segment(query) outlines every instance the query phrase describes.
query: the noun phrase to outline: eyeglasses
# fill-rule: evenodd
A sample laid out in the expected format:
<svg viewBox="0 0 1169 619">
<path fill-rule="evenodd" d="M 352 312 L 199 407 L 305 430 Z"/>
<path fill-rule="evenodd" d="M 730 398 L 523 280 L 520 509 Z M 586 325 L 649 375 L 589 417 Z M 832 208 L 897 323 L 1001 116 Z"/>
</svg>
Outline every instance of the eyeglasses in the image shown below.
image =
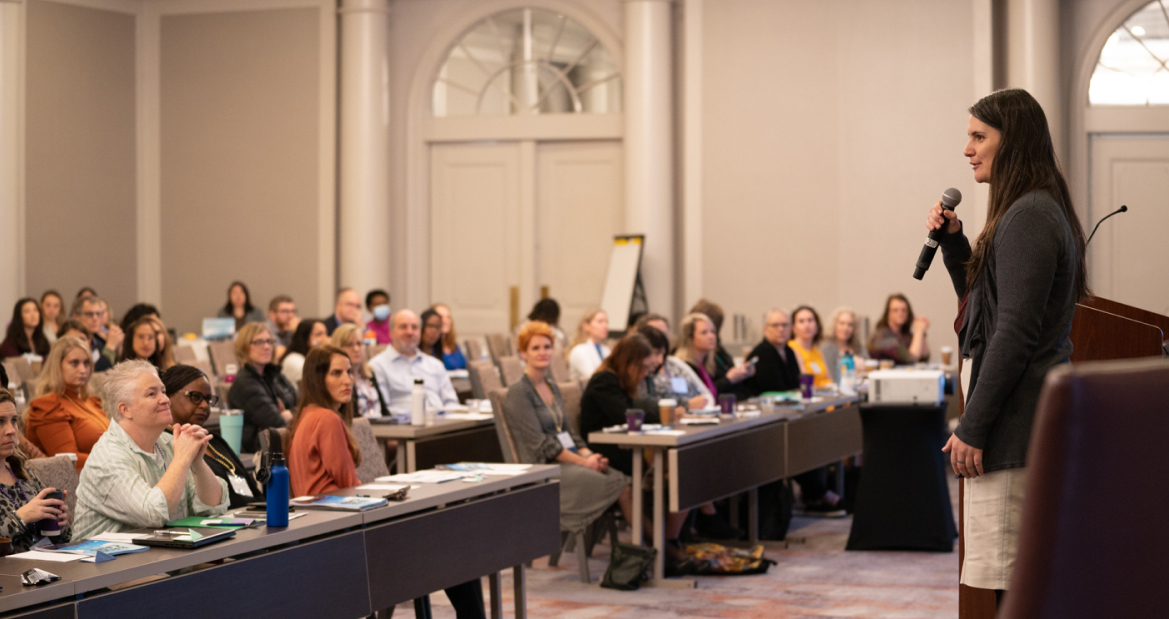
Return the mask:
<svg viewBox="0 0 1169 619">
<path fill-rule="evenodd" d="M 217 395 L 208 395 L 199 391 L 185 391 L 180 393 L 187 397 L 195 406 L 199 406 L 205 401 L 211 406 L 217 405 L 220 399 Z"/>
<path fill-rule="evenodd" d="M 271 346 L 275 344 L 275 340 L 270 338 L 265 339 L 254 339 L 250 342 L 252 346 Z"/>
<path fill-rule="evenodd" d="M 85 312 L 81 312 L 81 315 L 87 318 L 99 318 L 104 315 L 105 311 L 87 311 Z"/>
</svg>

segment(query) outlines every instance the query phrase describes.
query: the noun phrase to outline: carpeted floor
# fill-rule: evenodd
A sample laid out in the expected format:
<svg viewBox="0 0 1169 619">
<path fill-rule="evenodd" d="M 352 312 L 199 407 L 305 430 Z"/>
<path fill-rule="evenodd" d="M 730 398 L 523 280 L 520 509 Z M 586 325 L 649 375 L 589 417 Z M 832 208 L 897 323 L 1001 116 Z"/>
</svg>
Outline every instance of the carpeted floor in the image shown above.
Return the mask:
<svg viewBox="0 0 1169 619">
<path fill-rule="evenodd" d="M 527 572 L 527 605 L 529 618 L 587 619 L 603 617 L 639 619 L 683 617 L 701 617 L 743 619 L 794 619 L 830 617 L 912 619 L 942 619 L 958 616 L 958 559 L 955 553 L 875 552 L 848 552 L 844 550 L 852 518 L 827 520 L 794 518 L 787 543 L 769 544 L 766 556 L 779 562 L 766 575 L 697 578 L 697 589 L 644 588 L 632 593 L 600 588 L 598 583 L 608 564 L 608 545 L 598 545 L 590 562 L 593 584 L 580 583 L 574 556 L 563 557 L 559 568 L 548 568 L 547 559 L 538 560 Z M 443 594 L 431 596 L 435 618 L 453 618 L 455 614 Z M 512 580 L 510 571 L 504 575 L 505 616 L 512 616 Z M 397 607 L 395 617 L 412 618 L 413 606 L 406 604 Z M 957 485 L 953 483 L 950 496 L 957 497 Z"/>
</svg>

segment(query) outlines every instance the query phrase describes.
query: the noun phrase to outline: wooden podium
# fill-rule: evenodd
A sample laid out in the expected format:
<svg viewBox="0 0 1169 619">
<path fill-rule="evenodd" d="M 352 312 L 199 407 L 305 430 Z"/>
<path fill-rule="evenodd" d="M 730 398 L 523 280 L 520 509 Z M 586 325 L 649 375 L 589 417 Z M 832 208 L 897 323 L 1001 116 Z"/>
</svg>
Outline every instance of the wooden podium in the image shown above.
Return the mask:
<svg viewBox="0 0 1169 619">
<path fill-rule="evenodd" d="M 1077 304 L 1070 337 L 1074 346 L 1071 363 L 1162 356 L 1169 328 L 1169 317 L 1100 297 L 1093 297 Z M 994 619 L 996 608 L 994 591 L 959 585 L 959 619 Z M 964 555 L 964 536 L 962 479 L 959 494 L 959 566 Z M 960 411 L 964 410 L 964 403 L 959 389 Z"/>
</svg>

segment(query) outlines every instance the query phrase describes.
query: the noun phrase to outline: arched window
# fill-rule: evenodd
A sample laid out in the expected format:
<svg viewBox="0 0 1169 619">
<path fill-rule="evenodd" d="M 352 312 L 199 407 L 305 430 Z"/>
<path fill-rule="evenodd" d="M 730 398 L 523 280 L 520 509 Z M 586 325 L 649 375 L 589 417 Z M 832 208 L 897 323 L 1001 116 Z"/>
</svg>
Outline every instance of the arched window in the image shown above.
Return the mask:
<svg viewBox="0 0 1169 619">
<path fill-rule="evenodd" d="M 1089 101 L 1091 105 L 1169 105 L 1169 12 L 1163 0 L 1154 0 L 1127 18 L 1124 23 L 1111 34 L 1101 52 L 1089 85 Z"/>
<path fill-rule="evenodd" d="M 621 74 L 612 57 L 596 37 L 577 21 L 548 10 L 532 8 L 520 8 L 497 13 L 476 24 L 451 50 L 433 83 L 432 114 L 436 117 L 479 115 L 524 115 L 570 113 L 616 113 L 621 111 Z"/>
</svg>

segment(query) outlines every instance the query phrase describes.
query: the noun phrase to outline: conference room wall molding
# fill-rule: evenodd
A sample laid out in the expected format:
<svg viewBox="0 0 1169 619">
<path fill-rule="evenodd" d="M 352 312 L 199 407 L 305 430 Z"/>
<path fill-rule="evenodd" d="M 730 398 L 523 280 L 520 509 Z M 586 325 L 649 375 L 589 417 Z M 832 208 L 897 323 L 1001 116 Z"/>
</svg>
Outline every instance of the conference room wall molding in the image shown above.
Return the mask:
<svg viewBox="0 0 1169 619">
<path fill-rule="evenodd" d="M 12 307 L 26 290 L 24 186 L 24 34 L 25 6 L 23 2 L 0 2 L 0 307 Z"/>
</svg>

